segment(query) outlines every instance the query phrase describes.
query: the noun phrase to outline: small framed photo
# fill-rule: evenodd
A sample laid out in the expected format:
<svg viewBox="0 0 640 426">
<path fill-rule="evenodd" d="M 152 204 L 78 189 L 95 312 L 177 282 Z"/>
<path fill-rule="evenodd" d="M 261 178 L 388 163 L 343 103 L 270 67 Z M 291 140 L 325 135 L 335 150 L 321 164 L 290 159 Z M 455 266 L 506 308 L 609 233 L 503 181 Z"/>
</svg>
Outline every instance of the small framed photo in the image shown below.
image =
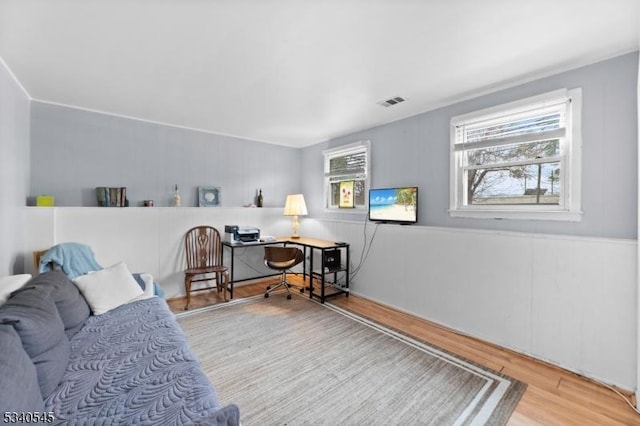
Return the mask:
<svg viewBox="0 0 640 426">
<path fill-rule="evenodd" d="M 341 181 L 339 186 L 340 194 L 339 204 L 339 208 L 355 208 L 354 200 L 355 199 L 354 194 L 354 181 Z"/>
<path fill-rule="evenodd" d="M 202 186 L 198 188 L 199 200 L 199 207 L 216 207 L 220 206 L 220 189 L 221 188 L 217 187 Z"/>
</svg>

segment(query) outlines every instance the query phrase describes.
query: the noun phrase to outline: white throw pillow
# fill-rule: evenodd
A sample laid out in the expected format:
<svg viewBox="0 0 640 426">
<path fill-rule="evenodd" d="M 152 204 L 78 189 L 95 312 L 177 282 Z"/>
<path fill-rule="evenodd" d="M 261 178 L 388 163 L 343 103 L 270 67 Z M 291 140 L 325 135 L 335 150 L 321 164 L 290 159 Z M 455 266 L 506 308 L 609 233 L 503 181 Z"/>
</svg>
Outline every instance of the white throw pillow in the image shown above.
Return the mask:
<svg viewBox="0 0 640 426">
<path fill-rule="evenodd" d="M 140 277 L 145 285 L 145 288 L 142 295 L 136 297 L 127 303 L 131 303 L 140 300 L 149 299 L 147 298 L 155 297 L 155 289 L 152 274 L 142 273 Z"/>
<path fill-rule="evenodd" d="M 141 272 L 140 277 L 145 284 L 144 295 L 148 297 L 152 297 L 155 295 L 155 291 L 153 277 L 151 274 L 146 273 L 142 273 Z"/>
<path fill-rule="evenodd" d="M 94 315 L 100 315 L 131 301 L 144 293 L 129 271 L 128 267 L 123 261 L 108 268 L 89 274 L 77 277 L 73 281 L 87 301 Z"/>
<path fill-rule="evenodd" d="M 33 277 L 29 274 L 19 274 L 17 275 L 8 276 L 4 277 L 0 277 L 0 304 L 3 304 L 9 297 L 11 293 L 20 288 Z"/>
</svg>

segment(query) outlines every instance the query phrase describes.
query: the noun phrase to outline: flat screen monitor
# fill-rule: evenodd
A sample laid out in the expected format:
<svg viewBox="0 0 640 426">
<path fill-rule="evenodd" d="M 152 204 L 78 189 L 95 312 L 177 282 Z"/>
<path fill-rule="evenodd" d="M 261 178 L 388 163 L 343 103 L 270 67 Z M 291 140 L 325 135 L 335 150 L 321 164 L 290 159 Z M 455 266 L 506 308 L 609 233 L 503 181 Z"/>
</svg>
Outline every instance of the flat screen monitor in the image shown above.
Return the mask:
<svg viewBox="0 0 640 426">
<path fill-rule="evenodd" d="M 369 220 L 379 222 L 406 224 L 412 224 L 418 222 L 418 187 L 412 186 L 408 187 L 402 187 L 371 189 L 369 191 Z"/>
</svg>

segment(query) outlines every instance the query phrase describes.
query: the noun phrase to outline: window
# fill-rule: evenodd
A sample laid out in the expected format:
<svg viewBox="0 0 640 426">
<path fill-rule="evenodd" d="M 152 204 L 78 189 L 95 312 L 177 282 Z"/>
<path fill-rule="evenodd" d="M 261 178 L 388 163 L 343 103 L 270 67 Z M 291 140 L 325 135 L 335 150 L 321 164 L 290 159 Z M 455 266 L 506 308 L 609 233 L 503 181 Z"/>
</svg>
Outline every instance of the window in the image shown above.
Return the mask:
<svg viewBox="0 0 640 426">
<path fill-rule="evenodd" d="M 581 89 L 556 91 L 520 101 L 452 118 L 451 123 L 451 164 L 450 215 L 460 217 L 569 220 L 580 221 L 581 134 L 580 130 L 581 102 Z"/>
<path fill-rule="evenodd" d="M 339 210 L 341 197 L 341 182 L 353 182 L 353 204 L 355 209 L 366 209 L 367 195 L 369 184 L 369 157 L 370 145 L 369 141 L 364 141 L 348 145 L 323 151 L 324 164 L 325 208 L 331 210 Z M 343 184 L 342 189 L 352 186 Z M 353 209 L 340 209 L 344 211 L 353 211 Z"/>
</svg>

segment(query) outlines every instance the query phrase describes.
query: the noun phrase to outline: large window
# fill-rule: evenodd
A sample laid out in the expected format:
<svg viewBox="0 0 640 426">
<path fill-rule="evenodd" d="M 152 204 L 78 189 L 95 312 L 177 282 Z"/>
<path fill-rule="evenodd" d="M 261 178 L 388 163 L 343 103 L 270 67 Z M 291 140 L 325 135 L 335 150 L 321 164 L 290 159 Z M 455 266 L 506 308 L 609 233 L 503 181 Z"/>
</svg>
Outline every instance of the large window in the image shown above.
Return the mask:
<svg viewBox="0 0 640 426">
<path fill-rule="evenodd" d="M 353 204 L 355 209 L 366 209 L 367 195 L 369 183 L 369 156 L 370 144 L 368 140 L 348 145 L 323 151 L 324 164 L 325 208 L 332 210 L 353 211 L 353 209 L 340 209 L 341 191 L 341 182 L 349 183 L 348 185 L 342 184 L 343 191 L 346 185 L 351 188 L 350 182 L 353 182 Z"/>
<path fill-rule="evenodd" d="M 452 118 L 451 123 L 451 168 L 450 215 L 483 218 L 549 219 L 556 220 L 580 220 L 580 170 L 581 134 L 580 129 L 581 89 L 557 91 L 516 102 Z"/>
</svg>

